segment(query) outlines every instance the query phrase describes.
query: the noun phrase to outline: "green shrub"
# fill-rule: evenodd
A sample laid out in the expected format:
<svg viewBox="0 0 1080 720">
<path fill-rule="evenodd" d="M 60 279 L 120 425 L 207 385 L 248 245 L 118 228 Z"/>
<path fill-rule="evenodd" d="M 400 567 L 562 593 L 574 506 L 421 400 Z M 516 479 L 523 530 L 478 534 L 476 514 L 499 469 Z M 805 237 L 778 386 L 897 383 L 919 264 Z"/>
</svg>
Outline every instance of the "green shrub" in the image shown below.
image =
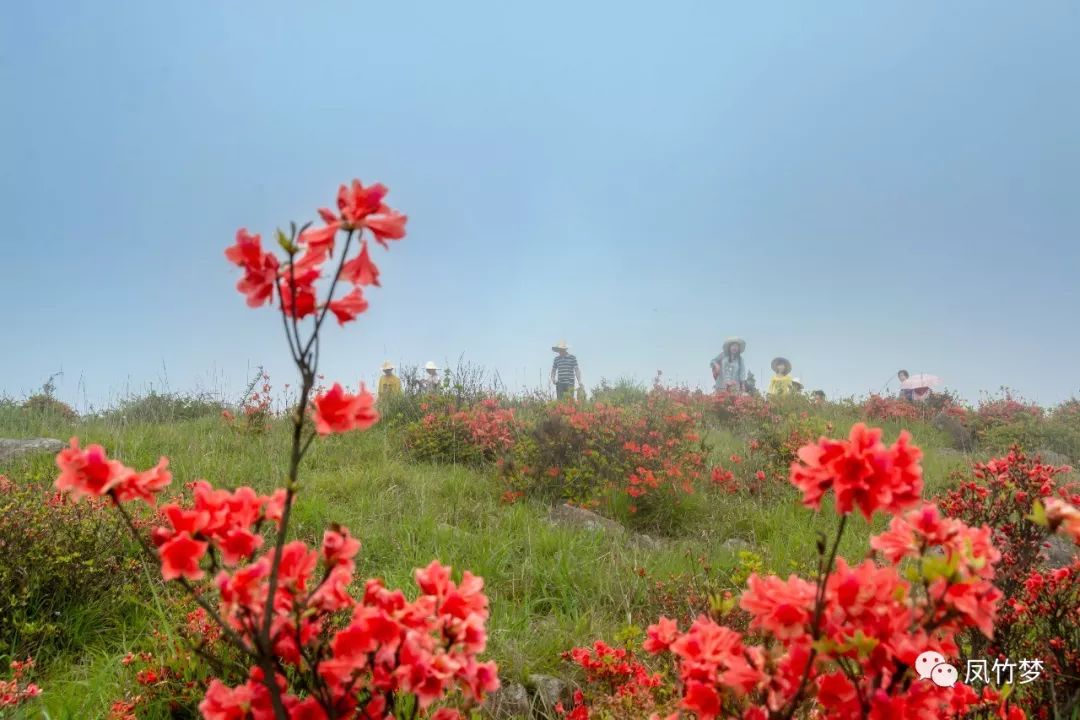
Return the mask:
<svg viewBox="0 0 1080 720">
<path fill-rule="evenodd" d="M 45 393 L 37 393 L 30 396 L 23 402 L 21 407 L 25 411 L 39 415 L 50 419 L 69 420 L 77 419 L 78 414 L 71 406 Z"/>
<path fill-rule="evenodd" d="M 527 495 L 549 501 L 567 501 L 581 506 L 598 508 L 634 527 L 668 533 L 687 521 L 693 505 L 687 500 L 704 478 L 708 448 L 699 434 L 701 415 L 690 411 L 684 401 L 665 392 L 650 392 L 645 403 L 629 406 L 615 406 L 597 402 L 592 404 L 554 403 L 547 405 L 520 436 L 511 458 L 500 466 L 511 496 Z"/>
<path fill-rule="evenodd" d="M 127 531 L 101 501 L 74 503 L 44 487 L 43 483 L 16 483 L 0 475 L 0 655 L 12 657 L 32 656 L 38 659 L 78 643 L 79 625 L 95 624 L 86 618 L 78 623 L 74 618 L 78 613 L 100 612 L 102 618 L 114 619 L 123 615 L 120 607 L 142 581 L 141 566 Z"/>
<path fill-rule="evenodd" d="M 613 385 L 609 385 L 605 379 L 601 379 L 601 383 L 592 390 L 591 397 L 594 402 L 601 402 L 609 405 L 624 406 L 644 404 L 648 396 L 648 391 L 643 385 L 630 378 L 621 378 Z"/>
<path fill-rule="evenodd" d="M 220 416 L 226 408 L 223 403 L 207 394 L 186 395 L 178 393 L 160 393 L 152 390 L 146 394 L 125 399 L 115 407 L 102 413 L 103 419 L 129 423 L 161 423 L 190 420 Z"/>
</svg>

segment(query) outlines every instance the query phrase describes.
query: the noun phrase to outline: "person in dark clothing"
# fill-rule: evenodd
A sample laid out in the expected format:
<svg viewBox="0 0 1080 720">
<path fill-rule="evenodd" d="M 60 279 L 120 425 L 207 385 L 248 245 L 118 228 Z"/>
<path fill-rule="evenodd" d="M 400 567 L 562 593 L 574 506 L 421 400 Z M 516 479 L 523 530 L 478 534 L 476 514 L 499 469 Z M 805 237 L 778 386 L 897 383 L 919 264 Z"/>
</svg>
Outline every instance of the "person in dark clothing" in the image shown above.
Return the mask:
<svg viewBox="0 0 1080 720">
<path fill-rule="evenodd" d="M 565 340 L 556 345 L 552 346 L 552 350 L 557 353 L 551 371 L 551 382 L 555 385 L 557 397 L 560 401 L 566 398 L 574 399 L 575 380 L 579 387 L 584 387 L 582 382 L 580 369 L 576 357 L 568 352 L 568 347 Z"/>
<path fill-rule="evenodd" d="M 902 386 L 899 392 L 899 399 L 914 402 L 915 396 L 915 391 L 911 389 L 904 389 Z M 897 376 L 901 384 L 905 382 L 910 376 L 907 370 L 903 370 L 898 371 Z"/>
</svg>

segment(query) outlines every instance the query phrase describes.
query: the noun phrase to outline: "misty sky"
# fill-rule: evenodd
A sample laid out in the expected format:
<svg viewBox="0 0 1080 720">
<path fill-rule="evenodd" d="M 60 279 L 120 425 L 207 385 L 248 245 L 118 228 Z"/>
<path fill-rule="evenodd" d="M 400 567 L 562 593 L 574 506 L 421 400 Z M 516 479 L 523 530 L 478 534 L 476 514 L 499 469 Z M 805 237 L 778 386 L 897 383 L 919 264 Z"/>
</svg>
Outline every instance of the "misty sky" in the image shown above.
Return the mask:
<svg viewBox="0 0 1080 720">
<path fill-rule="evenodd" d="M 250 368 L 265 364 L 277 385 L 294 381 L 276 313 L 246 309 L 222 252 L 242 225 L 265 235 L 332 202 L 338 183 L 354 177 L 390 185 L 389 202 L 410 215 L 408 239 L 377 254 L 383 281 L 361 322 L 326 335 L 323 370 L 330 380 L 372 382 L 380 362 L 469 361 L 496 369 L 511 388 L 545 381 L 553 343 L 565 337 L 579 356 L 587 385 L 625 375 L 647 381 L 661 368 L 669 381 L 708 386 L 710 360 L 728 334 L 747 338 L 749 367 L 765 385 L 772 356 L 787 355 L 808 387 L 845 395 L 880 390 L 899 367 L 939 374 L 971 401 L 1006 384 L 1029 399 L 1052 404 L 1080 391 L 1080 291 L 1080 4 L 1072 2 L 819 3 L 458 2 L 38 2 L 0 6 L 0 207 L 4 274 L 0 297 L 7 321 L 0 361 L 0 392 L 21 397 L 61 368 L 57 395 L 83 409 L 150 386 L 239 394 Z"/>
</svg>

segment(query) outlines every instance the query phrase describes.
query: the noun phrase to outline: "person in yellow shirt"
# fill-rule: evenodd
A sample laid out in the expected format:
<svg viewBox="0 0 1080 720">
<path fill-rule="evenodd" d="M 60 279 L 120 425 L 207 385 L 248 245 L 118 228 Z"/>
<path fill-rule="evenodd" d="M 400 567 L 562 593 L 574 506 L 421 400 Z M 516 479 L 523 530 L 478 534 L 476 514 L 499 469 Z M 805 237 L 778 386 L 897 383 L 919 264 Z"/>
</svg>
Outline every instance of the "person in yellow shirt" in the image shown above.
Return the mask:
<svg viewBox="0 0 1080 720">
<path fill-rule="evenodd" d="M 785 395 L 790 395 L 793 391 L 793 382 L 790 375 L 791 369 L 791 364 L 786 358 L 778 357 L 771 362 L 771 367 L 775 374 L 771 380 L 767 393 L 769 397 L 777 397 Z"/>
<path fill-rule="evenodd" d="M 394 365 L 389 362 L 385 362 L 382 366 L 383 375 L 380 377 L 378 385 L 378 399 L 384 399 L 401 393 L 401 383 L 399 378 L 394 375 Z"/>
</svg>

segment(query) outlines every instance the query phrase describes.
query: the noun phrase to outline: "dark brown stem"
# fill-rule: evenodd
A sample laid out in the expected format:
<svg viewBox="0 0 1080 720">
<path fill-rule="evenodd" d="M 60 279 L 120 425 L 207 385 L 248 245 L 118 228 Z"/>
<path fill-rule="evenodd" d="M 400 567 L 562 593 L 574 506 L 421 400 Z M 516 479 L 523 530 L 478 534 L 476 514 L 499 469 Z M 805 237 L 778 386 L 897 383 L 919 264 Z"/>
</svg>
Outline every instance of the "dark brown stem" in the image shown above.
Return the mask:
<svg viewBox="0 0 1080 720">
<path fill-rule="evenodd" d="M 294 261 L 295 253 L 290 252 L 290 285 L 293 332 L 298 346 L 303 348 L 294 358 L 302 379 L 301 391 L 293 423 L 292 443 L 284 506 L 276 538 L 270 576 L 268 582 L 268 593 L 261 627 L 258 633 L 259 644 L 264 650 L 259 662 L 265 675 L 264 681 L 270 695 L 275 717 L 279 720 L 287 720 L 287 715 L 276 681 L 271 630 L 274 611 L 274 602 L 278 587 L 280 566 L 299 479 L 299 466 L 314 436 L 304 441 L 303 432 L 306 422 L 306 411 L 317 371 L 317 365 L 309 361 L 313 344 L 317 342 L 320 329 L 329 309 L 329 304 L 341 275 L 353 233 L 349 230 L 339 262 L 327 296 L 327 301 L 317 318 L 311 335 L 306 344 L 300 341 L 297 321 Z M 317 673 L 317 668 L 312 668 L 313 673 Z"/>
<path fill-rule="evenodd" d="M 841 517 L 832 546 L 824 565 L 819 564 L 819 574 L 811 634 L 815 643 L 820 639 L 821 633 L 820 623 L 824 607 L 827 580 L 832 570 L 840 542 L 844 532 L 848 515 L 844 513 Z M 805 692 L 817 653 L 817 649 L 812 645 L 805 669 L 798 687 L 789 704 L 779 716 L 785 720 L 790 720 L 794 715 Z"/>
</svg>

